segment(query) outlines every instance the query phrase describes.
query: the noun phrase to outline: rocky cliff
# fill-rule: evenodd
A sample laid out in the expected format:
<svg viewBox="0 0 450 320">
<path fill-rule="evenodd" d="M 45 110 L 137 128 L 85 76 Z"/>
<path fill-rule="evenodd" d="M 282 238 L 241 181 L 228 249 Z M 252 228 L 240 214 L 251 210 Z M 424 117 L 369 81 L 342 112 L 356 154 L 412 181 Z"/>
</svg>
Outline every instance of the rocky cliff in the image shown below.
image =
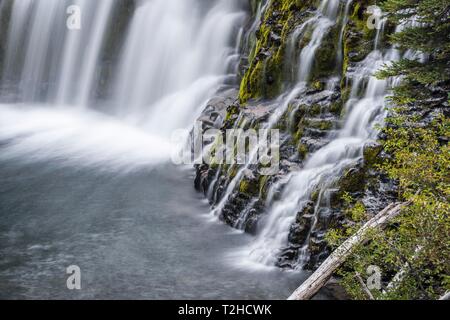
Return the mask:
<svg viewBox="0 0 450 320">
<path fill-rule="evenodd" d="M 277 112 L 281 113 L 272 127 L 280 130 L 281 135 L 280 158 L 280 169 L 277 175 L 265 176 L 258 174 L 258 165 L 250 165 L 244 168 L 236 165 L 198 165 L 195 187 L 205 194 L 221 219 L 231 226 L 258 234 L 258 222 L 269 213 L 268 208 L 280 198 L 292 172 L 301 171 L 308 157 L 330 143 L 342 128 L 347 114 L 346 105 L 351 96 L 352 83 L 359 80 L 354 74 L 377 45 L 381 51 L 389 48 L 384 37 L 395 30 L 393 25 L 385 24 L 380 29 L 368 28 L 367 23 L 370 13 L 366 10 L 374 1 L 306 1 L 273 0 L 265 2 L 253 2 L 254 20 L 249 23 L 249 28 L 242 44 L 241 80 L 239 88 L 228 90 L 209 102 L 202 117 L 222 130 L 233 128 L 260 128 Z M 299 203 L 284 246 L 279 250 L 276 264 L 281 267 L 296 268 L 302 258 L 301 267 L 313 269 L 330 253 L 324 238 L 327 230 L 345 223 L 343 212 L 343 194 L 363 203 L 369 213 L 374 214 L 395 197 L 395 184 L 376 170 L 376 164 L 384 155 L 376 140 L 366 144 L 359 159 L 346 167 L 330 181 L 316 185 L 308 200 Z M 306 77 L 299 80 L 298 70 L 302 68 L 301 56 L 305 48 L 316 46 L 310 68 Z M 313 21 L 327 15 L 325 5 L 330 11 L 332 5 L 337 5 L 333 23 L 319 35 Z M 300 90 L 293 90 L 300 81 L 305 86 Z M 308 255 L 301 257 L 307 249 Z M 357 90 L 364 91 L 363 85 Z"/>
</svg>

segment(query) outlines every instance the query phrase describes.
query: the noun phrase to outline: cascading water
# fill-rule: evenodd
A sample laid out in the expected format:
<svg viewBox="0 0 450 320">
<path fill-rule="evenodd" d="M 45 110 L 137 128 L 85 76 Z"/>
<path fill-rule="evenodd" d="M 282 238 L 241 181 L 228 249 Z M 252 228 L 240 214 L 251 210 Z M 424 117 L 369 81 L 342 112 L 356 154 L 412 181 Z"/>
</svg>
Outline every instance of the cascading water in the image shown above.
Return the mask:
<svg viewBox="0 0 450 320">
<path fill-rule="evenodd" d="M 342 175 L 347 170 L 356 164 L 361 157 L 364 146 L 370 141 L 375 139 L 378 133 L 374 126 L 383 122 L 385 114 L 384 108 L 387 88 L 393 85 L 385 80 L 378 80 L 374 75 L 383 65 L 399 58 L 397 50 L 393 49 L 382 52 L 379 48 L 383 33 L 385 20 L 382 20 L 375 33 L 373 51 L 347 73 L 347 77 L 351 82 L 350 95 L 345 105 L 345 117 L 343 125 L 338 125 L 338 130 L 331 130 L 324 140 L 326 144 L 313 150 L 304 162 L 301 170 L 292 172 L 286 179 L 279 180 L 268 190 L 267 203 L 267 213 L 258 223 L 258 233 L 252 245 L 239 254 L 239 259 L 244 257 L 244 261 L 258 262 L 267 265 L 279 264 L 281 253 L 288 244 L 289 235 L 299 209 L 306 205 L 315 191 L 320 189 L 319 198 L 327 197 L 328 192 Z M 349 11 L 353 0 L 348 0 L 344 2 L 323 0 L 314 14 L 308 18 L 292 32 L 286 52 L 287 59 L 295 58 L 296 44 L 304 41 L 306 37 L 310 38 L 298 56 L 295 86 L 274 101 L 272 105 L 278 105 L 267 122 L 261 124 L 262 127 L 271 128 L 278 123 L 294 99 L 299 99 L 307 90 L 317 52 L 330 31 L 336 28 L 338 23 L 342 24 L 338 32 L 339 43 L 337 47 L 336 58 L 337 66 L 342 65 L 342 44 L 345 27 L 349 19 Z M 226 187 L 212 213 L 217 215 L 221 214 L 232 197 L 237 187 L 250 167 L 245 165 L 226 183 Z M 317 202 L 307 236 L 297 255 L 296 268 L 302 268 L 309 258 L 309 243 L 312 234 L 315 230 L 319 220 L 319 201 Z M 250 199 L 234 223 L 236 228 L 243 229 L 251 208 L 255 205 L 257 199 Z M 328 79 L 325 91 L 332 95 L 333 91 L 340 79 L 333 75 Z M 219 174 L 217 174 L 208 191 L 210 197 L 219 179 Z M 278 200 L 274 200 L 275 190 L 283 190 Z M 234 123 L 243 127 L 245 123 L 239 119 Z M 256 149 L 249 154 L 251 158 L 256 155 Z"/>
<path fill-rule="evenodd" d="M 114 0 L 90 1 L 83 0 L 73 1 L 44 0 L 40 1 L 27 0 L 13 2 L 2 75 L 2 86 L 14 87 L 18 84 L 19 91 L 15 100 L 22 102 L 35 102 L 66 104 L 87 104 L 93 83 L 97 64 L 114 4 Z M 69 30 L 66 26 L 66 9 L 73 4 L 79 7 L 83 16 L 81 30 Z"/>
<path fill-rule="evenodd" d="M 291 173 L 281 195 L 280 200 L 272 202 L 269 207 L 267 216 L 262 222 L 260 231 L 254 243 L 246 252 L 252 259 L 265 264 L 272 265 L 278 262 L 280 251 L 287 245 L 289 232 L 299 210 L 310 199 L 313 192 L 318 189 L 324 191 L 331 187 L 344 170 L 354 165 L 361 156 L 364 145 L 369 141 L 376 138 L 377 132 L 374 125 L 382 122 L 385 114 L 384 108 L 388 81 L 374 78 L 374 73 L 385 64 L 398 59 L 398 52 L 394 49 L 389 50 L 384 54 L 378 50 L 379 33 L 377 33 L 374 50 L 368 55 L 364 61 L 360 62 L 351 75 L 352 84 L 351 95 L 345 107 L 347 113 L 344 127 L 336 134 L 329 134 L 332 141 L 307 158 L 303 168 L 299 171 Z M 318 221 L 316 206 L 313 221 L 303 247 L 299 249 L 299 256 L 296 267 L 301 268 L 308 259 L 309 238 Z M 362 88 L 366 88 L 363 96 L 359 98 L 358 93 Z M 271 187 L 277 190 L 283 181 Z M 318 41 L 313 39 L 312 42 Z"/>
<path fill-rule="evenodd" d="M 178 1 L 168 1 L 158 0 L 149 3 L 137 9 L 136 16 L 131 26 L 116 86 L 118 107 L 126 115 L 137 121 L 143 121 L 152 132 L 168 134 L 175 129 L 190 126 L 201 110 L 204 102 L 223 80 L 229 66 L 222 63 L 233 52 L 229 45 L 232 40 L 231 35 L 243 22 L 246 13 L 238 10 L 238 1 L 216 1 L 205 11 L 198 0 Z M 150 36 L 153 41 L 146 41 Z M 129 108 L 122 108 L 125 103 Z"/>
<path fill-rule="evenodd" d="M 90 1 L 74 2 L 80 6 L 82 11 L 87 10 L 97 13 L 91 18 L 94 22 L 91 25 L 92 30 L 89 37 L 81 33 L 73 32 L 69 32 L 65 41 L 65 45 L 62 58 L 63 64 L 60 73 L 57 90 L 57 95 L 56 99 L 57 103 L 64 103 L 67 101 L 73 102 L 77 105 L 85 106 L 89 103 L 90 97 L 96 74 L 99 57 L 113 8 L 114 0 L 104 0 L 97 2 L 98 8 L 88 7 L 92 6 L 94 2 Z M 76 85 L 78 85 L 78 90 L 74 99 L 70 97 Z M 80 65 L 76 63 L 78 57 L 83 56 L 83 61 Z M 74 75 L 76 80 L 75 85 L 72 78 Z M 76 67 L 81 65 L 81 70 Z M 79 73 L 75 76 L 75 72 Z"/>
<path fill-rule="evenodd" d="M 6 104 L 0 105 L 0 160 L 11 166 L 17 162 L 27 165 L 47 162 L 56 167 L 60 162 L 76 168 L 89 165 L 88 175 L 112 169 L 115 178 L 118 171 L 128 174 L 132 178 L 112 185 L 120 189 L 118 198 L 133 202 L 126 196 L 137 178 L 128 172 L 168 161 L 173 147 L 168 139 L 175 129 L 190 127 L 213 93 L 223 84 L 235 80 L 242 43 L 251 43 L 265 11 L 273 2 L 268 0 L 258 2 L 255 20 L 245 36 L 242 28 L 246 17 L 241 0 L 135 0 L 130 21 L 118 34 L 111 34 L 117 14 L 118 0 L 14 0 L 11 7 L 0 1 L 0 14 L 10 9 L 5 53 L 0 76 L 0 97 Z M 276 265 L 281 251 L 288 243 L 289 232 L 298 211 L 311 197 L 314 191 L 320 190 L 319 198 L 323 197 L 345 170 L 361 158 L 363 146 L 378 135 L 374 125 L 383 121 L 386 90 L 390 84 L 386 81 L 376 79 L 372 74 L 384 64 L 398 58 L 396 49 L 381 51 L 380 46 L 384 25 L 375 34 L 375 48 L 364 60 L 353 66 L 347 75 L 353 85 L 346 106 L 344 123 L 326 136 L 327 144 L 312 151 L 301 168 L 274 184 L 268 192 L 267 213 L 260 221 L 256 238 L 244 251 L 249 260 L 270 265 Z M 352 0 L 322 0 L 315 12 L 307 11 L 306 20 L 292 32 L 286 54 L 295 66 L 290 72 L 295 80 L 288 90 L 269 103 L 278 106 L 260 128 L 271 128 L 278 124 L 291 105 L 309 91 L 317 52 L 331 31 L 343 24 L 337 32 L 339 45 L 333 54 L 339 70 L 342 63 L 342 42 Z M 228 177 L 233 176 L 218 196 L 214 187 L 222 172 L 217 171 L 207 193 L 217 204 L 213 212 L 219 214 L 250 168 L 246 165 L 239 168 L 229 167 Z M 69 5 L 80 6 L 82 15 L 82 27 L 79 31 L 66 29 L 67 9 Z M 301 268 L 308 259 L 308 243 L 318 222 L 318 208 L 315 208 L 312 224 L 298 256 L 297 267 Z M 243 230 L 253 207 L 260 200 L 255 197 L 247 202 L 233 226 Z M 169 204 L 167 212 L 181 206 L 172 204 L 173 185 L 156 195 Z M 166 217 L 159 213 L 158 198 L 132 217 L 139 222 L 148 207 L 155 206 L 159 217 Z M 325 94 L 330 94 L 340 79 L 334 73 L 326 82 Z M 105 58 L 107 49 L 119 37 L 116 59 Z M 146 184 L 133 190 L 138 203 L 147 196 Z M 249 123 L 240 113 L 237 123 L 243 127 Z M 120 203 L 106 209 L 115 213 L 122 208 Z M 158 181 L 148 189 L 159 189 Z M 250 153 L 250 158 L 257 156 L 256 149 Z M 171 229 L 158 230 L 165 235 Z M 281 189 L 281 197 L 274 196 Z M 94 213 L 102 211 L 94 206 Z M 107 190 L 109 196 L 115 190 Z M 75 208 L 77 213 L 85 209 Z"/>
<path fill-rule="evenodd" d="M 277 272 L 260 274 L 234 268 L 226 263 L 223 253 L 249 240 L 246 235 L 232 236 L 223 225 L 204 223 L 208 208 L 193 190 L 190 174 L 169 164 L 171 146 L 169 141 L 171 130 L 190 126 L 207 99 L 223 82 L 230 83 L 236 75 L 226 75 L 236 69 L 236 39 L 243 26 L 245 0 L 136 0 L 72 0 L 13 0 L 10 8 L 0 1 L 0 11 L 11 10 L 7 34 L 6 55 L 1 64 L 0 117 L 0 247 L 0 298 L 112 299 L 203 298 L 282 298 L 294 289 L 299 278 Z M 74 263 L 82 268 L 83 290 L 67 290 L 65 269 Z M 79 5 L 82 13 L 82 30 L 66 30 L 67 5 Z M 117 6 L 125 4 L 134 6 L 125 8 Z"/>
<path fill-rule="evenodd" d="M 349 16 L 350 5 L 351 5 L 353 0 L 348 0 L 350 1 L 346 1 L 346 4 L 344 8 L 344 14 L 343 16 L 341 29 L 339 35 L 337 53 L 337 61 L 338 65 L 341 65 L 342 61 L 342 45 L 345 28 L 348 22 Z"/>
<path fill-rule="evenodd" d="M 279 97 L 275 103 L 279 105 L 269 119 L 262 127 L 271 128 L 276 124 L 286 111 L 291 101 L 299 95 L 305 89 L 311 67 L 314 60 L 315 53 L 320 46 L 321 42 L 327 31 L 335 22 L 337 13 L 339 6 L 339 0 L 323 0 L 320 5 L 314 16 L 303 23 L 294 34 L 292 45 L 299 40 L 298 37 L 302 38 L 305 32 L 308 28 L 312 28 L 312 36 L 310 41 L 302 50 L 300 54 L 299 63 L 298 82 L 294 88 Z M 213 214 L 218 215 L 223 209 L 232 193 L 238 184 L 242 179 L 245 172 L 248 168 L 251 162 L 246 165 L 241 167 L 233 179 L 229 183 L 221 199 L 214 209 Z M 249 153 L 251 159 L 257 156 L 257 147 Z M 263 11 L 256 16 L 259 20 L 266 7 L 263 6 L 258 9 Z M 294 50 L 289 49 L 286 51 L 290 52 Z M 212 183 L 217 183 L 217 180 Z"/>
<path fill-rule="evenodd" d="M 311 69 L 317 49 L 319 48 L 330 27 L 336 23 L 337 14 L 339 7 L 340 0 L 323 0 L 320 5 L 318 10 L 315 15 L 311 20 L 313 21 L 312 26 L 313 31 L 309 42 L 302 50 L 299 61 L 300 66 L 298 79 L 300 82 L 304 82 L 308 81 Z"/>
<path fill-rule="evenodd" d="M 223 61 L 236 54 L 235 40 L 246 16 L 241 0 L 220 0 L 208 2 L 197 0 L 137 1 L 129 27 L 118 34 L 111 34 L 118 14 L 119 1 L 109 0 L 92 1 L 88 0 L 15 0 L 12 4 L 1 82 L 4 101 L 14 102 L 17 106 L 5 105 L 0 108 L 1 140 L 8 139 L 12 141 L 1 156 L 23 155 L 30 148 L 30 158 L 76 159 L 82 164 L 101 163 L 108 160 L 114 165 L 124 161 L 123 165 L 129 167 L 170 159 L 170 140 L 173 130 L 190 127 L 208 99 L 227 78 L 227 72 L 232 72 L 235 66 L 225 65 Z M 124 38 L 116 66 L 108 67 L 110 75 L 103 79 L 101 70 L 108 61 L 102 60 L 113 39 Z M 70 30 L 66 25 L 68 6 L 79 6 L 81 15 L 81 29 Z M 95 89 L 101 86 L 106 88 L 106 96 L 99 97 Z"/>
<path fill-rule="evenodd" d="M 362 99 L 351 97 L 347 106 L 348 113 L 346 122 L 336 138 L 308 158 L 302 170 L 292 173 L 281 197 L 282 200 L 274 202 L 269 209 L 267 217 L 263 224 L 262 229 L 251 249 L 251 256 L 259 261 L 269 264 L 276 264 L 280 250 L 286 245 L 290 228 L 294 221 L 299 208 L 310 199 L 311 195 L 316 188 L 323 190 L 331 186 L 335 179 L 341 175 L 343 170 L 354 164 L 361 157 L 363 146 L 371 139 L 376 138 L 377 132 L 374 127 L 375 123 L 379 123 L 382 119 L 385 95 L 386 82 L 373 77 L 373 73 L 386 62 L 391 61 L 389 54 L 384 57 L 379 51 L 375 51 L 362 63 L 358 72 L 368 72 L 363 80 L 368 81 L 366 93 Z M 299 262 L 299 268 L 307 257 L 303 256 Z M 307 255 L 308 238 L 305 243 L 304 251 Z M 313 230 L 317 221 L 314 221 L 311 230 Z M 355 81 L 355 86 L 362 84 Z"/>
</svg>

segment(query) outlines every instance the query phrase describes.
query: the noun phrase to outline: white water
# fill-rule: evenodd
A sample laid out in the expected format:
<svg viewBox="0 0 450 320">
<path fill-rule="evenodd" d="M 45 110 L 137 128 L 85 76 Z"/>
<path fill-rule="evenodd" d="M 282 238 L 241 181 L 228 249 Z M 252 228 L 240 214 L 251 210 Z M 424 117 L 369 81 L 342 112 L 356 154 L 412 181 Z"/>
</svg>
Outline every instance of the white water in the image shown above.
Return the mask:
<svg viewBox="0 0 450 320">
<path fill-rule="evenodd" d="M 299 62 L 300 67 L 299 70 L 298 81 L 305 82 L 309 80 L 312 66 L 314 62 L 315 54 L 322 43 L 330 28 L 335 25 L 340 1 L 338 0 L 322 0 L 322 1 L 314 17 L 305 23 L 309 25 L 311 20 L 314 22 L 312 26 L 313 30 L 310 41 L 301 51 Z"/>
<path fill-rule="evenodd" d="M 320 6 L 313 17 L 304 22 L 294 33 L 291 42 L 291 47 L 294 47 L 296 41 L 300 41 L 304 35 L 304 32 L 309 28 L 313 28 L 311 40 L 302 50 L 300 54 L 299 61 L 298 83 L 294 88 L 285 94 L 280 96 L 276 101 L 279 105 L 269 119 L 264 125 L 265 128 L 271 128 L 276 124 L 286 111 L 291 101 L 298 96 L 306 88 L 306 84 L 311 67 L 314 61 L 315 53 L 319 47 L 327 31 L 334 23 L 331 19 L 336 20 L 336 16 L 339 5 L 339 0 L 323 0 Z M 229 182 L 221 199 L 212 212 L 215 215 L 219 215 L 225 206 L 230 197 L 242 179 L 245 172 L 252 161 L 249 161 L 249 163 L 241 167 L 233 179 Z M 256 148 L 250 152 L 250 159 L 254 159 L 257 156 L 258 148 Z M 258 7 L 261 12 L 256 16 L 260 20 L 265 7 Z M 292 55 L 292 48 L 288 48 L 288 57 Z M 217 179 L 211 183 L 214 185 L 217 181 Z"/>
<path fill-rule="evenodd" d="M 228 184 L 224 194 L 219 202 L 212 211 L 212 215 L 219 215 L 225 206 L 230 197 L 242 179 L 245 173 L 249 166 L 258 155 L 258 147 L 255 147 L 249 155 L 249 160 L 246 165 L 245 165 L 240 168 L 235 176 Z M 304 85 L 299 85 L 285 96 L 281 96 L 277 101 L 279 101 L 280 105 L 270 117 L 266 124 L 264 124 L 264 128 L 272 128 L 288 108 L 290 102 L 304 89 Z M 229 173 L 234 169 L 233 166 L 230 166 L 227 176 L 229 176 Z M 218 181 L 216 177 L 216 180 L 211 183 L 214 184 Z M 244 127 L 246 119 L 242 121 Z M 239 119 L 235 123 L 240 123 Z"/>
<path fill-rule="evenodd" d="M 331 187 L 338 177 L 361 157 L 364 145 L 369 141 L 376 138 L 377 132 L 374 125 L 382 123 L 385 113 L 385 98 L 388 81 L 376 79 L 373 74 L 386 63 L 398 59 L 398 54 L 396 50 L 388 50 L 385 54 L 375 49 L 367 58 L 358 65 L 354 73 L 350 75 L 352 79 L 352 94 L 346 106 L 346 117 L 345 124 L 334 140 L 308 157 L 303 168 L 299 171 L 291 173 L 289 180 L 283 191 L 279 201 L 275 201 L 270 205 L 267 216 L 262 222 L 261 230 L 252 246 L 245 252 L 251 259 L 265 264 L 272 265 L 276 263 L 280 252 L 288 243 L 288 236 L 290 228 L 293 223 L 300 208 L 310 199 L 312 192 L 318 188 L 323 191 Z M 308 236 L 300 253 L 299 260 L 296 267 L 301 268 L 308 257 Z M 358 91 L 366 85 L 365 94 L 361 97 L 357 96 Z M 317 222 L 317 216 L 315 216 L 310 232 L 314 229 Z M 279 184 L 272 187 L 279 188 Z"/>
<path fill-rule="evenodd" d="M 114 4 L 113 0 L 90 1 L 86 0 L 69 1 L 65 0 L 25 0 L 13 2 L 4 61 L 5 66 L 2 76 L 2 85 L 18 86 L 19 90 L 17 100 L 28 103 L 41 102 L 51 102 L 55 101 L 60 104 L 84 104 L 88 102 L 99 56 Z M 66 28 L 66 10 L 69 5 L 79 5 L 82 15 L 82 30 L 70 30 Z"/>
<path fill-rule="evenodd" d="M 79 0 L 79 4 L 83 11 L 91 11 L 96 13 L 93 16 L 92 31 L 88 37 L 75 31 L 70 32 L 67 36 L 63 59 L 64 63 L 61 73 L 62 77 L 58 91 L 58 103 L 64 103 L 70 99 L 70 94 L 74 89 L 74 85 L 71 81 L 70 77 L 77 71 L 77 64 L 75 62 L 81 51 L 84 55 L 83 63 L 79 64 L 80 68 L 77 81 L 78 89 L 74 104 L 84 106 L 88 104 L 90 99 L 90 95 L 96 74 L 99 55 L 101 51 L 105 34 L 107 32 L 114 4 L 114 0 L 91 1 Z M 86 43 L 82 39 L 87 39 Z"/>
<path fill-rule="evenodd" d="M 369 141 L 376 138 L 377 132 L 374 125 L 382 123 L 385 115 L 385 99 L 388 82 L 384 80 L 379 80 L 374 77 L 374 73 L 386 63 L 398 59 L 398 54 L 396 50 L 389 50 L 384 54 L 377 50 L 383 29 L 376 34 L 374 51 L 368 55 L 366 59 L 357 65 L 353 73 L 349 75 L 352 81 L 351 95 L 345 107 L 346 115 L 344 126 L 337 134 L 330 134 L 331 142 L 308 157 L 305 162 L 304 166 L 300 171 L 291 173 L 289 177 L 274 185 L 269 192 L 268 203 L 269 207 L 267 215 L 260 221 L 258 234 L 253 244 L 238 255 L 251 266 L 255 262 L 270 266 L 277 263 L 281 250 L 287 246 L 289 232 L 299 210 L 310 199 L 312 192 L 318 188 L 323 191 L 331 187 L 344 171 L 354 165 L 361 156 L 364 145 Z M 309 19 L 294 32 L 292 47 L 303 38 L 307 29 L 312 27 L 311 40 L 301 51 L 299 59 L 298 83 L 292 91 L 283 98 L 278 108 L 266 125 L 270 127 L 274 125 L 286 111 L 291 100 L 299 95 L 304 89 L 309 78 L 316 53 L 328 31 L 337 23 L 337 13 L 339 9 L 339 1 L 329 1 L 323 0 L 314 17 Z M 221 210 L 241 178 L 246 167 L 243 167 L 229 184 L 224 197 L 219 204 L 215 211 Z M 297 267 L 301 268 L 308 258 L 309 235 L 300 251 Z M 270 195 L 274 195 L 274 190 L 279 189 L 281 185 L 285 185 L 280 200 L 274 202 Z M 348 0 L 343 6 L 344 15 L 342 20 L 343 24 L 347 22 L 349 7 L 352 0 Z M 317 212 L 310 231 L 315 229 L 317 221 Z M 340 29 L 340 40 L 342 40 L 344 25 Z M 288 56 L 292 56 L 292 50 L 288 47 Z M 363 88 L 364 93 L 361 97 L 359 93 Z M 243 214 L 247 215 L 248 207 Z M 338 51 L 337 56 L 340 61 Z"/>
<path fill-rule="evenodd" d="M 131 170 L 135 166 L 170 160 L 171 136 L 173 130 L 190 127 L 209 98 L 227 78 L 227 72 L 234 67 L 223 62 L 236 54 L 236 38 L 246 16 L 240 0 L 218 0 L 205 2 L 200 0 L 138 0 L 127 31 L 123 29 L 124 39 L 118 65 L 111 68 L 114 72 L 106 85 L 100 77 L 106 41 L 115 22 L 113 14 L 118 2 L 113 0 L 14 0 L 9 26 L 3 72 L 0 78 L 3 92 L 15 92 L 13 98 L 5 99 L 8 103 L 0 106 L 0 141 L 9 141 L 1 157 L 34 159 L 42 161 L 46 158 L 83 165 L 93 165 Z M 80 5 L 82 21 L 81 30 L 70 30 L 66 28 L 67 9 L 69 5 Z M 100 84 L 110 88 L 111 95 L 103 98 L 101 107 L 95 90 Z"/>
<path fill-rule="evenodd" d="M 347 25 L 349 19 L 349 15 L 350 5 L 351 5 L 353 0 L 347 0 L 344 9 L 344 14 L 343 16 L 341 29 L 339 35 L 338 45 L 337 54 L 337 62 L 339 66 L 342 62 L 343 56 L 342 48 L 343 49 L 342 43 L 344 34 L 345 28 Z"/>
<path fill-rule="evenodd" d="M 156 0 L 138 8 L 131 28 L 118 77 L 116 99 L 120 112 L 137 122 L 143 122 L 152 132 L 168 134 L 174 129 L 190 126 L 201 110 L 203 102 L 222 81 L 229 66 L 223 63 L 234 48 L 227 47 L 231 41 L 231 32 L 243 22 L 245 14 L 238 10 L 238 1 L 218 1 L 211 3 L 211 8 L 205 13 L 198 0 L 178 0 L 174 1 Z M 122 108 L 126 102 L 128 108 Z"/>
</svg>

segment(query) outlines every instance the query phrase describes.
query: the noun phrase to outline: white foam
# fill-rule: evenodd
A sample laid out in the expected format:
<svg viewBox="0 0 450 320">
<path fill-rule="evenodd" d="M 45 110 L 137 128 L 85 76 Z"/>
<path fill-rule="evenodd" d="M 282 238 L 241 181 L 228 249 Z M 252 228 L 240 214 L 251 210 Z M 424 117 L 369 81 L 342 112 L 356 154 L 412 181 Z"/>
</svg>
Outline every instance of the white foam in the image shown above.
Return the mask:
<svg viewBox="0 0 450 320">
<path fill-rule="evenodd" d="M 168 161 L 173 147 L 169 141 L 155 135 L 151 135 L 143 130 L 97 112 L 86 110 L 80 111 L 68 108 L 56 108 L 52 106 L 36 106 L 0 105 L 0 143 L 4 144 L 0 156 L 0 160 L 15 160 L 25 162 L 36 162 L 55 161 L 60 164 L 80 166 L 92 166 L 107 170 L 130 170 L 149 166 Z"/>
</svg>

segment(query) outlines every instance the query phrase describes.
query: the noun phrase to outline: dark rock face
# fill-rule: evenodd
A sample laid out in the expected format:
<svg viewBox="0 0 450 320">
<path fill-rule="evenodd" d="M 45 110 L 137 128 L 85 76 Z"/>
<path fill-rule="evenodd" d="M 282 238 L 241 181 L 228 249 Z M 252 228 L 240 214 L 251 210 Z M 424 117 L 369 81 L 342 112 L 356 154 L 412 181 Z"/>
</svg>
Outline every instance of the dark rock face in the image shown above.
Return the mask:
<svg viewBox="0 0 450 320">
<path fill-rule="evenodd" d="M 351 75 L 357 63 L 364 59 L 373 46 L 373 35 L 361 28 L 365 6 L 355 2 L 350 9 L 349 23 L 344 29 L 342 42 L 343 60 L 332 67 L 326 53 L 337 50 L 338 28 L 332 29 L 318 52 L 316 64 L 313 69 L 310 83 L 290 101 L 285 112 L 274 127 L 280 131 L 280 163 L 278 173 L 269 177 L 260 175 L 258 165 L 250 165 L 245 168 L 233 165 L 196 165 L 195 187 L 205 194 L 221 219 L 231 226 L 253 233 L 258 232 L 258 222 L 261 216 L 267 213 L 267 203 L 277 201 L 282 195 L 282 191 L 289 173 L 301 170 L 308 155 L 319 150 L 332 141 L 343 124 L 344 107 L 349 95 L 351 84 Z M 260 45 L 254 57 L 244 57 L 243 61 L 253 61 L 248 65 L 243 65 L 239 73 L 244 75 L 239 93 L 237 88 L 221 92 L 209 102 L 201 117 L 206 129 L 212 127 L 223 130 L 234 128 L 260 128 L 282 104 L 283 94 L 274 99 L 258 100 L 253 98 L 272 98 L 280 79 L 284 79 L 282 88 L 290 88 L 290 73 L 297 68 L 286 48 L 289 36 L 302 21 L 311 16 L 313 9 L 306 4 L 283 8 L 280 1 L 274 1 L 274 7 L 267 11 L 255 36 Z M 286 247 L 281 249 L 277 265 L 283 268 L 295 268 L 300 263 L 307 269 L 315 269 L 330 253 L 325 237 L 328 230 L 342 225 L 345 221 L 342 196 L 346 194 L 363 203 L 369 214 L 375 214 L 396 197 L 396 185 L 376 169 L 376 165 L 386 157 L 378 143 L 374 142 L 365 146 L 362 157 L 343 171 L 335 181 L 317 189 L 306 202 L 298 204 L 298 213 L 290 228 Z M 283 61 L 276 73 L 269 67 L 278 60 Z M 297 55 L 304 43 L 297 43 L 294 50 Z M 258 69 L 264 60 L 265 69 Z M 259 80 L 253 83 L 255 75 Z M 294 24 L 287 28 L 286 23 Z M 337 60 L 333 54 L 333 63 Z M 323 65 L 316 65 L 321 60 Z"/>
</svg>

